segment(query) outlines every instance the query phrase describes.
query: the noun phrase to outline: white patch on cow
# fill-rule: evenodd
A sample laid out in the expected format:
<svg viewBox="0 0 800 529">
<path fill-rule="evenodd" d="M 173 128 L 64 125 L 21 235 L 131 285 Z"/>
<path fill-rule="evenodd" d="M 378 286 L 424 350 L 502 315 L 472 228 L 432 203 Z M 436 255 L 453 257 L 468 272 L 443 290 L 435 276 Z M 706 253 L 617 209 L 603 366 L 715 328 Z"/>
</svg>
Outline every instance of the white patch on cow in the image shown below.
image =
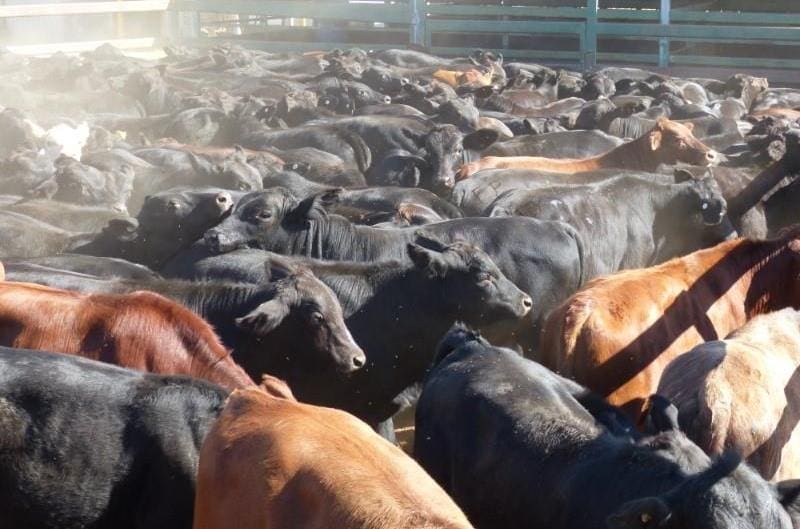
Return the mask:
<svg viewBox="0 0 800 529">
<path fill-rule="evenodd" d="M 561 206 L 563 204 L 562 201 L 557 199 L 554 199 L 550 201 L 550 204 L 555 207 Z"/>
<path fill-rule="evenodd" d="M 90 133 L 88 123 L 84 122 L 75 127 L 70 127 L 69 125 L 62 123 L 48 129 L 44 137 L 45 145 L 48 150 L 58 151 L 58 153 L 80 161 L 82 154 L 83 147 L 87 144 Z"/>
<path fill-rule="evenodd" d="M 593 225 L 593 220 L 591 218 L 587 217 L 585 218 L 586 222 L 590 225 Z"/>
</svg>

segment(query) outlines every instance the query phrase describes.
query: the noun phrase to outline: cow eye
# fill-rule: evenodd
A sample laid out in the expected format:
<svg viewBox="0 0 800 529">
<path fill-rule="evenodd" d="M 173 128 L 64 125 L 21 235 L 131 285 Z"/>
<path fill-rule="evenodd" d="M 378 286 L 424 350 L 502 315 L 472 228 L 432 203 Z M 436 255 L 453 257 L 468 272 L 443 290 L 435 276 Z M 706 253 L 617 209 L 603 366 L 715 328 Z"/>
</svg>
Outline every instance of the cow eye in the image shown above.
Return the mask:
<svg viewBox="0 0 800 529">
<path fill-rule="evenodd" d="M 315 324 L 319 325 L 320 324 L 324 321 L 324 316 L 319 312 L 315 312 L 311 314 L 311 321 Z"/>
<path fill-rule="evenodd" d="M 272 213 L 268 211 L 263 210 L 259 212 L 258 212 L 256 216 L 257 219 L 262 220 L 268 220 L 272 218 Z"/>
</svg>

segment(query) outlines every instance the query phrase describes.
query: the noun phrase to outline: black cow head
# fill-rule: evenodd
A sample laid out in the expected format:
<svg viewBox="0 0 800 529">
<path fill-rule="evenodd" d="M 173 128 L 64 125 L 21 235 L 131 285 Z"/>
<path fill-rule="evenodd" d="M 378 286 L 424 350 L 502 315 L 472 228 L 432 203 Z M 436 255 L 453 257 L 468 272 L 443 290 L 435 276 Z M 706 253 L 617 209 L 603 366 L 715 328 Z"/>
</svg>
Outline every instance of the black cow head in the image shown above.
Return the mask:
<svg viewBox="0 0 800 529">
<path fill-rule="evenodd" d="M 248 314 L 235 320 L 237 326 L 248 333 L 250 338 L 257 341 L 269 335 L 271 339 L 286 345 L 271 358 L 265 359 L 274 370 L 276 361 L 281 375 L 290 378 L 293 370 L 305 372 L 325 372 L 334 371 L 341 374 L 349 374 L 363 367 L 366 362 L 365 354 L 355 342 L 345 324 L 342 309 L 334 293 L 305 267 L 270 261 L 265 264 L 270 280 L 271 299 L 262 303 Z"/>
<path fill-rule="evenodd" d="M 729 453 L 720 457 L 702 471 L 688 476 L 677 486 L 663 494 L 655 496 L 647 496 L 624 503 L 605 521 L 610 529 L 755 529 L 759 528 L 792 529 L 792 524 L 787 508 L 791 502 L 795 488 L 779 492 L 751 469 L 740 465 L 740 456 Z"/>
<path fill-rule="evenodd" d="M 249 246 L 270 249 L 273 243 L 278 243 L 281 233 L 280 226 L 285 221 L 291 223 L 315 214 L 325 215 L 322 204 L 327 198 L 328 194 L 312 197 L 300 203 L 290 191 L 282 187 L 277 187 L 266 191 L 247 194 L 239 200 L 231 215 L 218 225 L 205 233 L 204 240 L 212 251 L 222 253 Z"/>
<path fill-rule="evenodd" d="M 520 318 L 526 315 L 532 307 L 532 299 L 505 277 L 488 255 L 477 247 L 462 241 L 446 244 L 432 236 L 420 231 L 416 241 L 407 245 L 408 254 L 414 264 L 426 277 L 435 282 L 439 289 L 441 299 L 446 300 L 459 317 L 470 323 L 477 324 L 491 320 L 510 318 Z"/>
<path fill-rule="evenodd" d="M 715 226 L 721 223 L 727 211 L 727 204 L 720 188 L 714 177 L 707 174 L 704 178 L 690 181 L 689 190 L 694 205 L 702 218 L 704 224 L 708 226 Z"/>
<path fill-rule="evenodd" d="M 135 175 L 133 168 L 127 164 L 122 164 L 119 170 L 104 172 L 65 156 L 61 156 L 55 161 L 56 168 L 55 180 L 58 185 L 58 189 L 53 199 L 76 204 L 104 206 L 123 212 L 127 212 L 126 204 L 132 193 Z"/>
<path fill-rule="evenodd" d="M 234 204 L 234 197 L 231 192 L 220 189 L 175 188 L 147 197 L 137 217 L 140 227 L 140 232 L 151 236 L 158 234 L 169 239 L 173 245 L 176 241 L 192 242 L 202 236 L 205 231 L 216 224 L 230 212 Z"/>
<path fill-rule="evenodd" d="M 426 174 L 423 186 L 437 193 L 448 193 L 455 184 L 457 172 L 463 164 L 470 161 L 497 140 L 500 134 L 496 131 L 489 129 L 481 129 L 465 135 L 452 125 L 442 125 L 431 131 L 426 138 L 425 150 L 429 173 Z"/>
</svg>

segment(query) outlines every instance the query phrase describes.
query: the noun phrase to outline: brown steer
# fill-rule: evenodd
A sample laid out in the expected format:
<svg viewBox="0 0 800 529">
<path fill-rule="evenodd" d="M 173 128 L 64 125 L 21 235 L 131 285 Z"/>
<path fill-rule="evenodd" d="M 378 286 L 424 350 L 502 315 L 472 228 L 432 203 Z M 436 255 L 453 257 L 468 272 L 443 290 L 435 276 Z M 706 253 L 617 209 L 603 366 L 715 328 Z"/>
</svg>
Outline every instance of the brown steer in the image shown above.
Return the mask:
<svg viewBox="0 0 800 529">
<path fill-rule="evenodd" d="M 233 392 L 217 422 L 205 439 L 200 456 L 193 529 L 467 529 L 472 527 L 458 507 L 421 467 L 399 449 L 374 433 L 365 423 L 341 411 L 298 403 L 292 399 L 279 397 L 288 393 L 273 379 L 264 381 L 265 392 L 253 388 Z"/>
<path fill-rule="evenodd" d="M 571 174 L 612 168 L 647 171 L 653 171 L 661 164 L 672 164 L 680 162 L 703 166 L 711 165 L 717 158 L 716 152 L 705 145 L 692 134 L 693 127 L 691 123 L 682 124 L 662 118 L 650 132 L 637 139 L 621 145 L 604 154 L 584 159 L 558 159 L 523 156 L 499 157 L 491 156 L 463 165 L 457 175 L 459 179 L 464 179 L 481 170 L 490 169 L 526 169 Z"/>
<path fill-rule="evenodd" d="M 705 451 L 714 456 L 731 449 L 740 454 L 767 479 L 782 480 L 800 477 L 800 430 L 797 426 L 800 419 L 800 312 L 789 308 L 769 314 L 758 316 L 724 340 L 707 342 L 676 358 L 665 370 L 657 391 L 677 406 L 682 430 Z"/>
<path fill-rule="evenodd" d="M 90 295 L 24 283 L 0 282 L 0 345 L 71 354 L 152 373 L 186 375 L 205 379 L 229 389 L 253 386 L 253 381 L 231 358 L 209 325 L 200 317 L 178 304 L 151 292 L 139 292 L 123 295 Z"/>
<path fill-rule="evenodd" d="M 645 399 L 656 391 L 663 370 L 675 357 L 706 341 L 720 339 L 740 327 L 753 316 L 789 306 L 800 306 L 800 227 L 795 227 L 781 238 L 767 241 L 736 239 L 650 268 L 625 271 L 591 281 L 551 314 L 546 322 L 541 347 L 543 364 L 607 397 L 610 403 L 625 407 L 633 418 L 640 419 Z"/>
</svg>

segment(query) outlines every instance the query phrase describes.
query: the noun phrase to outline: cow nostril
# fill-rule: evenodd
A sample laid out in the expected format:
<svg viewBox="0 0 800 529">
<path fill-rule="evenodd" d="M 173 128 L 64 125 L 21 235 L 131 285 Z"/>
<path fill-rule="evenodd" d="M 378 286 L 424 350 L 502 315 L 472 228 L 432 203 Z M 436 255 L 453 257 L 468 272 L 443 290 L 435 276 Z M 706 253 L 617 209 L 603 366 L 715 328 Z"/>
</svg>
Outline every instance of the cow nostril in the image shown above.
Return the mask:
<svg viewBox="0 0 800 529">
<path fill-rule="evenodd" d="M 224 204 L 228 202 L 228 198 L 226 195 L 222 194 L 221 194 L 216 197 L 216 199 L 217 203 L 222 204 Z"/>
<path fill-rule="evenodd" d="M 357 356 L 353 357 L 352 361 L 354 369 L 358 369 L 362 368 L 365 364 L 365 358 L 362 354 Z"/>
<path fill-rule="evenodd" d="M 404 77 L 400 79 L 400 85 L 403 86 L 410 84 L 410 80 L 409 79 Z"/>
<path fill-rule="evenodd" d="M 531 309 L 533 305 L 531 297 L 525 296 L 522 301 L 523 307 L 529 310 Z"/>
<path fill-rule="evenodd" d="M 706 153 L 706 158 L 710 161 L 714 161 L 716 158 L 716 152 L 712 151 L 708 151 L 710 152 Z"/>
</svg>

